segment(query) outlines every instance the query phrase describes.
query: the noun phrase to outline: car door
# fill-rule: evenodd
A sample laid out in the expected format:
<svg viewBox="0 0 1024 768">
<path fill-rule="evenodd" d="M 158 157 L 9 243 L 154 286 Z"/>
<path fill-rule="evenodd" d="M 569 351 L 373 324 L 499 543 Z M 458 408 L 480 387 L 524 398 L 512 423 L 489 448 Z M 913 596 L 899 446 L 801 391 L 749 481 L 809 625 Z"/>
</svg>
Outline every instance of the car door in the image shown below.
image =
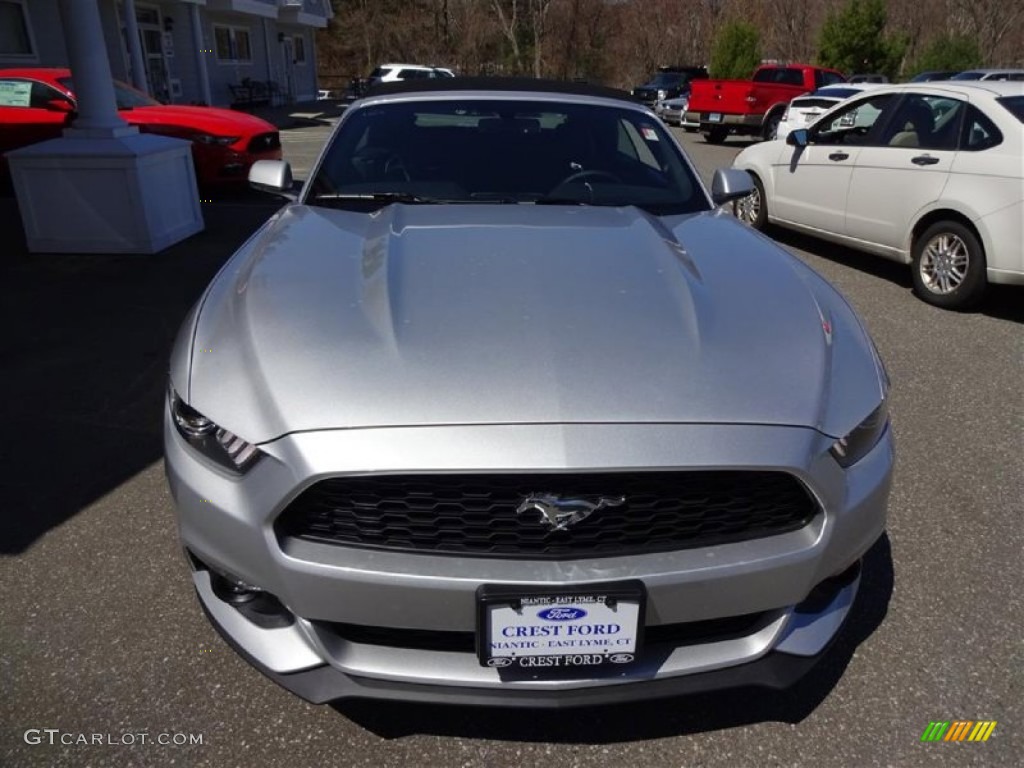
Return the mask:
<svg viewBox="0 0 1024 768">
<path fill-rule="evenodd" d="M 826 115 L 808 130 L 808 145 L 803 147 L 787 145 L 778 156 L 772 169 L 773 193 L 767 202 L 775 217 L 807 227 L 838 235 L 845 235 L 845 210 L 849 185 L 856 160 L 864 145 L 873 142 L 892 98 L 889 94 L 867 96 Z"/>
<path fill-rule="evenodd" d="M 72 108 L 71 102 L 55 89 L 43 83 L 25 78 L 9 77 L 0 77 L 0 154 L 31 144 L 61 136 Z"/>
<path fill-rule="evenodd" d="M 876 145 L 862 148 L 855 161 L 846 204 L 846 231 L 849 236 L 888 248 L 903 248 L 912 217 L 924 207 L 939 198 L 946 183 L 956 152 L 957 143 L 966 103 L 956 98 L 910 92 L 902 96 Z"/>
</svg>

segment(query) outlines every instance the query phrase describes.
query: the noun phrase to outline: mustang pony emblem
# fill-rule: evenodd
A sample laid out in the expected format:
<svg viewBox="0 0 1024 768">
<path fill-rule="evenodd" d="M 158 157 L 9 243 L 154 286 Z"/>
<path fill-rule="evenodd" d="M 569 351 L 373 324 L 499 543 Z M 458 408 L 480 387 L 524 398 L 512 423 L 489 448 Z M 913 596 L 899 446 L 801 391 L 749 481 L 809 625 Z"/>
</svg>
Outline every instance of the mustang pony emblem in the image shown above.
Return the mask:
<svg viewBox="0 0 1024 768">
<path fill-rule="evenodd" d="M 531 510 L 536 510 L 540 513 L 541 521 L 555 530 L 565 530 L 570 526 L 583 520 L 599 509 L 619 506 L 625 502 L 625 496 L 611 497 L 599 497 L 597 501 L 593 502 L 580 498 L 563 498 L 553 494 L 532 494 L 524 499 L 517 509 L 515 514 L 519 515 Z"/>
</svg>

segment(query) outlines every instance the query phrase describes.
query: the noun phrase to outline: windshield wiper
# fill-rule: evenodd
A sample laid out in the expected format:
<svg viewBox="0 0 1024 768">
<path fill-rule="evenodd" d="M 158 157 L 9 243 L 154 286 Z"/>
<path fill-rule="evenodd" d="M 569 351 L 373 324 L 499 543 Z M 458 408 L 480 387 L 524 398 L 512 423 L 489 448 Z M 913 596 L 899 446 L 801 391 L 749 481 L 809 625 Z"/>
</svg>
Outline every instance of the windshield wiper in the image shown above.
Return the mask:
<svg viewBox="0 0 1024 768">
<path fill-rule="evenodd" d="M 369 201 L 386 203 L 429 204 L 445 203 L 445 200 L 417 195 L 404 192 L 374 192 L 372 193 L 319 193 L 314 195 L 313 201 L 329 200 L 344 201 Z"/>
</svg>

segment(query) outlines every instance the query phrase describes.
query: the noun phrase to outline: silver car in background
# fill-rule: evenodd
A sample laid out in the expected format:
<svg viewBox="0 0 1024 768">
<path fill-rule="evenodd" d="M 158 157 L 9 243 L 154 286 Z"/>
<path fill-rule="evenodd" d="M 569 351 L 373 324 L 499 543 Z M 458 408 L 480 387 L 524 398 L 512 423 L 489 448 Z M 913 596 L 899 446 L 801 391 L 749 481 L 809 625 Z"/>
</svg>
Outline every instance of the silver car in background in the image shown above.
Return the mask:
<svg viewBox="0 0 1024 768">
<path fill-rule="evenodd" d="M 685 95 L 670 99 L 658 101 L 655 107 L 656 114 L 667 124 L 685 128 L 688 132 L 695 132 L 699 127 L 699 123 L 686 121 L 685 116 L 688 109 L 689 95 Z"/>
<path fill-rule="evenodd" d="M 867 331 L 845 300 L 814 271 L 719 207 L 752 189 L 745 172 L 720 170 L 708 192 L 674 138 L 648 110 L 621 93 L 583 85 L 468 79 L 387 86 L 345 112 L 300 194 L 257 231 L 225 265 L 186 319 L 173 350 L 165 422 L 166 468 L 192 579 L 203 609 L 228 642 L 274 681 L 314 703 L 349 697 L 545 707 L 615 702 L 746 685 L 785 687 L 809 670 L 838 632 L 858 592 L 861 558 L 883 532 L 894 457 L 886 373 Z M 256 164 L 249 179 L 262 188 L 290 195 L 291 173 L 284 162 Z"/>
</svg>

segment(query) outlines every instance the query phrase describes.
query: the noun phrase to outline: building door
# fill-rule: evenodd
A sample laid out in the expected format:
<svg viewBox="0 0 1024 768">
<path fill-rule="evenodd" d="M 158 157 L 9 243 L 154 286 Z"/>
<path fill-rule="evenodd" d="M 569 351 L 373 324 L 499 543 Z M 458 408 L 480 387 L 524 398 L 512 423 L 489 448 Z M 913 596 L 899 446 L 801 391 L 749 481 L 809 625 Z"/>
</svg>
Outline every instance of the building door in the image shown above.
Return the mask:
<svg viewBox="0 0 1024 768">
<path fill-rule="evenodd" d="M 289 104 L 294 100 L 295 88 L 295 71 L 294 44 L 291 37 L 285 36 L 282 40 L 282 53 L 284 68 L 285 81 L 284 86 Z"/>
<path fill-rule="evenodd" d="M 164 35 L 161 23 L 160 12 L 157 8 L 137 7 L 136 12 L 145 69 L 152 96 L 163 103 L 171 103 L 171 93 L 168 64 L 166 60 L 164 48 Z"/>
</svg>

